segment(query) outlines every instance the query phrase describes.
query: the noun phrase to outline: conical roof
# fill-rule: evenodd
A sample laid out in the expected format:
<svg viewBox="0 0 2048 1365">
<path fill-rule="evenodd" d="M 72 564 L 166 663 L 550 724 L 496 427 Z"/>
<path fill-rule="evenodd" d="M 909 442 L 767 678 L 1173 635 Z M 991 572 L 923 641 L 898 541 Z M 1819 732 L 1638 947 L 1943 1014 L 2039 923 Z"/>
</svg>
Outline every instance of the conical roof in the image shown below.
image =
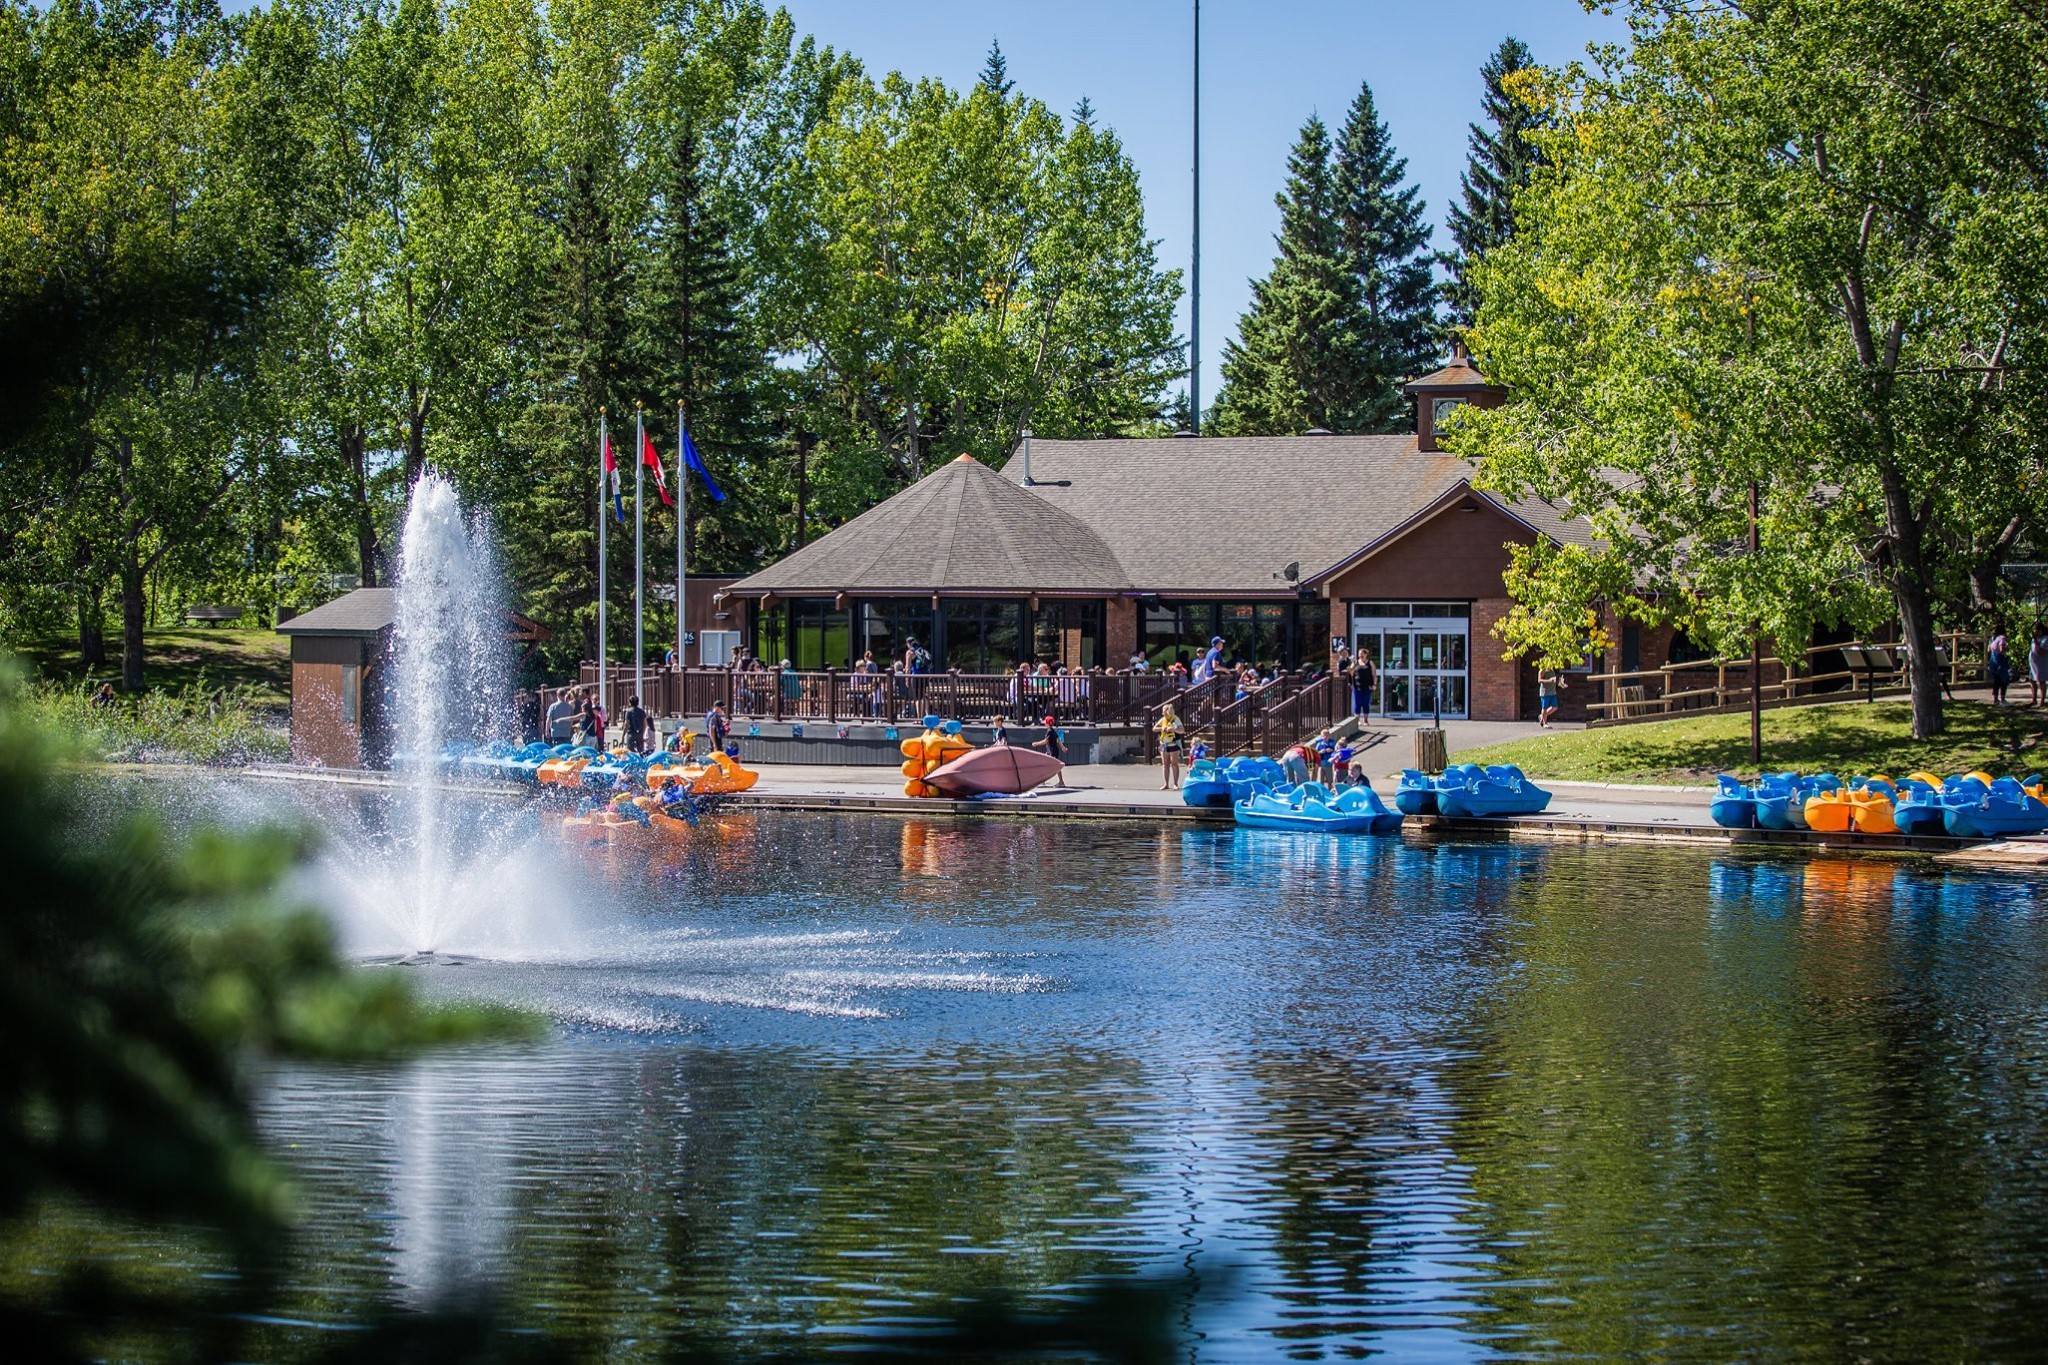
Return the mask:
<svg viewBox="0 0 2048 1365">
<path fill-rule="evenodd" d="M 727 589 L 735 593 L 771 592 L 779 596 L 874 594 L 1020 595 L 1067 592 L 1103 593 L 1129 588 L 1128 576 L 1105 542 L 1080 520 L 965 454 L 827 535 Z"/>
</svg>

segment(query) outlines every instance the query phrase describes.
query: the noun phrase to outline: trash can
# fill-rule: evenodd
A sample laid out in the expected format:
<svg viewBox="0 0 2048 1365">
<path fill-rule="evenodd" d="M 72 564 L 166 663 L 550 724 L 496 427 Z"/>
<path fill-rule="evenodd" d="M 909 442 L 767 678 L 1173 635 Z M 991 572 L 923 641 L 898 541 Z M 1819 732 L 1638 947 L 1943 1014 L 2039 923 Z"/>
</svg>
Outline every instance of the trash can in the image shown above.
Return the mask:
<svg viewBox="0 0 2048 1365">
<path fill-rule="evenodd" d="M 1447 767 L 1447 751 L 1444 729 L 1437 727 L 1423 727 L 1414 732 L 1414 766 L 1417 771 L 1427 774 L 1441 774 Z"/>
</svg>

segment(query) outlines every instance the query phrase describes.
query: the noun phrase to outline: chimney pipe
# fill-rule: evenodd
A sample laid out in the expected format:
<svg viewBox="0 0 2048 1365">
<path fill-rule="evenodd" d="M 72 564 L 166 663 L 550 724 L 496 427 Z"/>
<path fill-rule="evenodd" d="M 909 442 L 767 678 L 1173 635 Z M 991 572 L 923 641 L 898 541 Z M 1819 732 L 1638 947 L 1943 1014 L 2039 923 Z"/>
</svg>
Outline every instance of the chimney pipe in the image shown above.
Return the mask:
<svg viewBox="0 0 2048 1365">
<path fill-rule="evenodd" d="M 1033 486 L 1033 480 L 1031 474 L 1031 445 L 1032 433 L 1027 427 L 1021 431 L 1022 457 L 1023 468 L 1022 473 L 1021 486 L 1028 487 Z"/>
</svg>

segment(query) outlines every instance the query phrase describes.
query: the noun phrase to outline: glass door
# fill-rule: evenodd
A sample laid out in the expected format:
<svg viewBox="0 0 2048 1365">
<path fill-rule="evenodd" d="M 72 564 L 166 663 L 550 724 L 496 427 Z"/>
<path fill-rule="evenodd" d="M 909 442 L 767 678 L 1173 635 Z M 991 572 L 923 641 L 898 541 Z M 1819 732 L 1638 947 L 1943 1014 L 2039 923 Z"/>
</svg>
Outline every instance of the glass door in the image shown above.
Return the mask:
<svg viewBox="0 0 2048 1365">
<path fill-rule="evenodd" d="M 1392 718 L 1440 716 L 1451 720 L 1465 717 L 1468 703 L 1469 604 L 1458 603 L 1355 603 L 1353 611 L 1354 654 L 1374 660 L 1380 681 L 1374 711 Z"/>
</svg>

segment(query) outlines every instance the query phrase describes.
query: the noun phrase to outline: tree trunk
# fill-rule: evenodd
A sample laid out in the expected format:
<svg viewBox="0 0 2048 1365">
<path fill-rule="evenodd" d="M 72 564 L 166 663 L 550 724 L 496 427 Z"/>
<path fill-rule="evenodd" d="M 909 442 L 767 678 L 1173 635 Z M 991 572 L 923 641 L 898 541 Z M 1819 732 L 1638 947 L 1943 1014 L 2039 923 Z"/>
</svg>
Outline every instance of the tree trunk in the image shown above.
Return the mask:
<svg viewBox="0 0 2048 1365">
<path fill-rule="evenodd" d="M 80 656 L 85 668 L 103 667 L 106 661 L 103 603 L 98 592 L 80 589 L 77 594 L 78 631 Z"/>
<path fill-rule="evenodd" d="M 133 693 L 142 691 L 144 686 L 144 630 L 147 617 L 146 588 L 146 575 L 140 563 L 123 567 L 120 575 L 123 624 L 122 686 L 124 690 Z"/>
<path fill-rule="evenodd" d="M 426 406 L 417 391 L 412 390 L 408 416 L 408 426 L 405 459 L 405 481 L 408 491 L 412 488 L 423 471 L 425 462 L 424 433 L 427 420 Z"/>
<path fill-rule="evenodd" d="M 1913 738 L 1928 739 L 1939 733 L 1945 726 L 1933 614 L 1933 599 L 1923 537 L 1925 521 L 1915 506 L 1905 482 L 1894 467 L 1880 466 L 1879 474 L 1884 496 L 1890 554 L 1889 578 L 1900 616 L 1904 643 L 1910 653 L 1908 679 L 1911 697 Z"/>
<path fill-rule="evenodd" d="M 377 536 L 367 493 L 366 435 L 360 424 L 350 423 L 343 426 L 340 438 L 343 455 L 351 476 L 351 496 L 359 561 L 360 587 L 377 587 Z"/>
</svg>

